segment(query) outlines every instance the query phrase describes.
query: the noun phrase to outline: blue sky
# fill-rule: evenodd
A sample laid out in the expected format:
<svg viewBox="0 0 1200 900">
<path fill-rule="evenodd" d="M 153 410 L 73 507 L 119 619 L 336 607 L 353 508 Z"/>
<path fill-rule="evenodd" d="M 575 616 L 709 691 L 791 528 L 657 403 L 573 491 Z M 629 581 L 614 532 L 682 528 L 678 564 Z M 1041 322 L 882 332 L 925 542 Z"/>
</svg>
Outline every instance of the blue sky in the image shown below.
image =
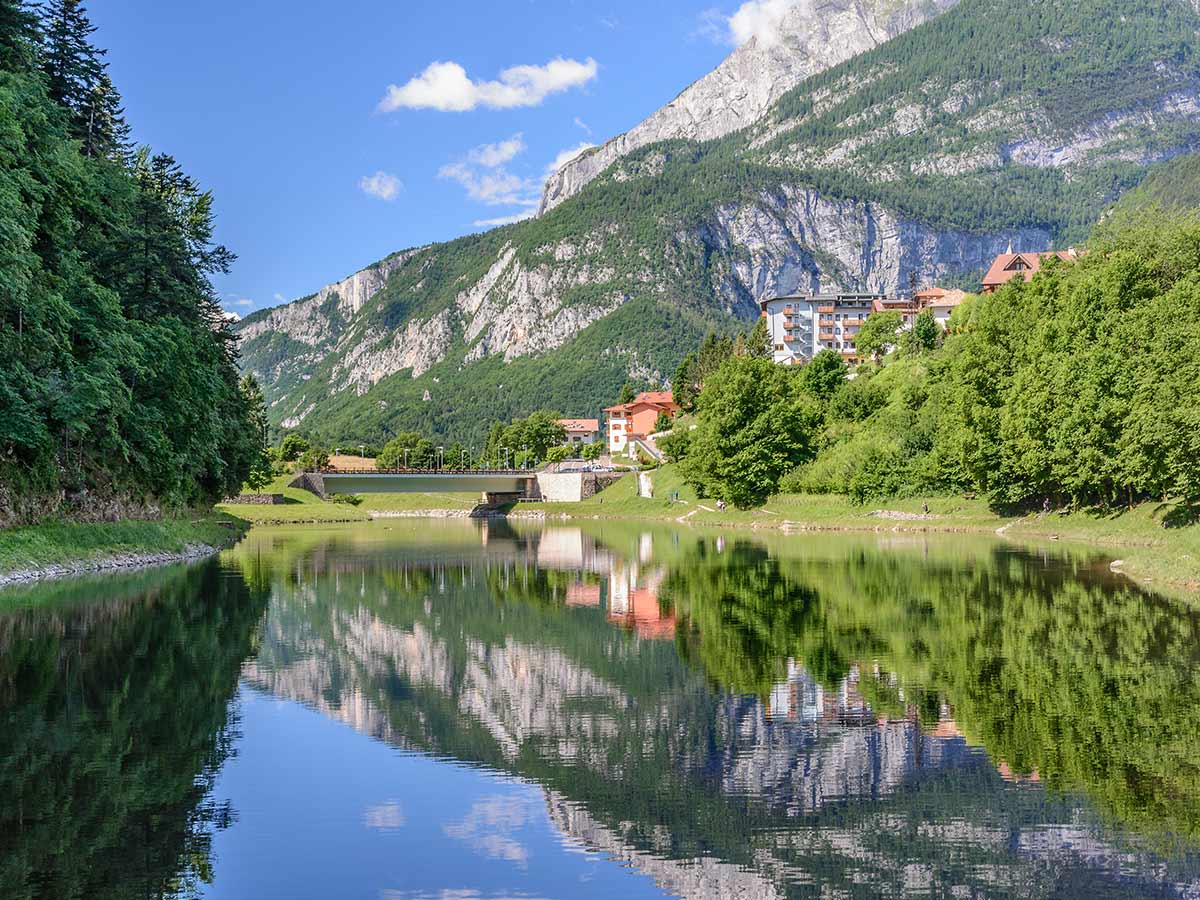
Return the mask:
<svg viewBox="0 0 1200 900">
<path fill-rule="evenodd" d="M 439 2 L 272 0 L 211 0 L 201 3 L 154 0 L 92 0 L 89 9 L 139 141 L 171 153 L 217 197 L 218 239 L 240 255 L 235 269 L 218 283 L 227 309 L 240 314 L 305 295 L 399 249 L 458 236 L 528 210 L 550 163 L 563 151 L 606 139 L 632 126 L 722 61 L 736 38 L 727 18 L 789 5 L 794 0 L 756 0 L 715 5 L 704 0 L 622 0 L 601 4 L 579 0 L 443 0 Z"/>
</svg>

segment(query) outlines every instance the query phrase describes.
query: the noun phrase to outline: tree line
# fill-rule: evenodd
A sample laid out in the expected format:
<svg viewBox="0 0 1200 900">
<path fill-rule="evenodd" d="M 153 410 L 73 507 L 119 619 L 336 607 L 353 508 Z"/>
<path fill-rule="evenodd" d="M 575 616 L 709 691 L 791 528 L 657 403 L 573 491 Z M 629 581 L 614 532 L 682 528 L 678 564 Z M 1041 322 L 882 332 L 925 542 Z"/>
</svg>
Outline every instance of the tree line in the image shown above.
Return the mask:
<svg viewBox="0 0 1200 900">
<path fill-rule="evenodd" d="M 18 0 L 0 1 L 0 313 L 0 525 L 34 521 L 49 514 L 97 514 L 98 509 L 145 512 L 209 503 L 234 493 L 254 469 L 263 474 L 266 412 L 256 385 L 238 379 L 236 343 L 210 278 L 228 271 L 236 256 L 213 240 L 213 198 L 168 155 L 134 145 L 103 51 L 91 43 L 94 29 L 80 0 L 50 0 L 34 6 Z"/>
<path fill-rule="evenodd" d="M 748 508 L 779 491 L 847 494 L 862 503 L 902 496 L 952 492 L 979 492 L 997 509 L 1018 510 L 1045 505 L 1111 509 L 1149 500 L 1180 500 L 1187 510 L 1200 504 L 1200 218 L 1169 218 L 1162 212 L 1107 224 L 1095 233 L 1087 254 L 1073 264 L 1052 262 L 1028 284 L 1019 278 L 989 296 L 970 299 L 951 319 L 948 333 L 894 340 L 899 347 L 850 373 L 835 353 L 823 352 L 805 366 L 785 369 L 756 356 L 731 356 L 706 378 L 695 402 L 697 429 L 673 435 L 665 445 L 690 482 L 704 494 Z M 894 339 L 875 335 L 882 346 Z"/>
</svg>

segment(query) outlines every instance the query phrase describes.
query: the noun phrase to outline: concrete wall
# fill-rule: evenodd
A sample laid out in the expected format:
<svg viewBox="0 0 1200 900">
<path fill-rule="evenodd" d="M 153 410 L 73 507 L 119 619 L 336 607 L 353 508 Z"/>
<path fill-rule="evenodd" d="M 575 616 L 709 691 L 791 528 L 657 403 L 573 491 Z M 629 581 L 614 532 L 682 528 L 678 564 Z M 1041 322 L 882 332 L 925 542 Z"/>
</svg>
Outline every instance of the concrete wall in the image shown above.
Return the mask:
<svg viewBox="0 0 1200 900">
<path fill-rule="evenodd" d="M 583 498 L 584 473 L 538 473 L 537 481 L 544 502 L 567 503 L 580 502 Z"/>
<path fill-rule="evenodd" d="M 554 502 L 573 503 L 588 499 L 618 480 L 620 476 L 579 472 L 572 473 L 538 473 L 537 483 L 543 502 Z"/>
</svg>

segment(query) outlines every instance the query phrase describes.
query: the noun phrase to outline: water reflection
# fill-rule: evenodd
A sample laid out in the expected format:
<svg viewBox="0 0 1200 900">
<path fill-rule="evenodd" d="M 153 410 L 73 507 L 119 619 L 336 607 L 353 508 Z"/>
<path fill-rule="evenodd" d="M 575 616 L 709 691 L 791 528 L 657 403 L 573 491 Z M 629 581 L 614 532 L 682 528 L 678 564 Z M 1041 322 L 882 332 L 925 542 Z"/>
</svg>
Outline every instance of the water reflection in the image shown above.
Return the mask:
<svg viewBox="0 0 1200 900">
<path fill-rule="evenodd" d="M 491 767 L 540 783 L 553 819 L 569 839 L 612 855 L 652 876 L 664 891 L 690 896 L 774 896 L 839 891 L 855 897 L 954 892 L 1029 896 L 1184 895 L 1200 890 L 1196 854 L 1196 615 L 1166 601 L 1093 574 L 1091 561 L 1036 558 L 1008 549 L 923 546 L 882 550 L 860 542 L 780 545 L 585 528 L 524 530 L 495 525 L 430 550 L 427 528 L 419 540 L 271 547 L 284 558 L 262 651 L 245 676 L 262 690 L 307 704 L 396 746 Z"/>
<path fill-rule="evenodd" d="M 243 659 L 252 653 L 266 598 L 253 596 L 238 577 L 226 577 L 212 564 L 198 569 L 161 571 L 129 578 L 66 583 L 4 595 L 9 612 L 0 613 L 0 896 L 7 898 L 147 898 L 192 895 L 212 877 L 211 842 L 213 833 L 232 824 L 233 810 L 210 797 L 211 780 L 230 754 L 235 734 L 229 707 Z"/>
<path fill-rule="evenodd" d="M 263 834 L 235 824 L 239 799 L 263 807 L 262 767 L 243 773 L 231 807 L 211 784 L 237 742 L 229 712 L 238 677 L 254 701 L 243 704 L 265 767 L 289 766 L 312 773 L 281 788 L 312 794 L 308 847 L 347 847 L 385 857 L 390 847 L 348 838 L 347 827 L 418 850 L 423 876 L 370 882 L 370 896 L 411 897 L 448 887 L 499 896 L 635 896 L 612 882 L 589 888 L 531 844 L 544 821 L 563 846 L 614 859 L 665 894 L 688 897 L 1020 896 L 1027 897 L 1200 896 L 1200 696 L 1200 615 L 1122 582 L 1091 558 L 1030 554 L 990 543 L 825 537 L 751 539 L 596 523 L 572 528 L 405 521 L 350 529 L 259 531 L 214 567 L 151 575 L 92 604 L 35 594 L 27 608 L 0 617 L 0 897 L 117 897 L 207 894 L 231 859 L 268 853 L 264 866 L 283 871 L 301 862 L 300 839 L 264 844 Z M 396 783 L 395 773 L 417 771 L 397 756 L 380 759 L 331 789 L 316 773 L 341 769 L 343 758 L 311 721 L 336 722 L 421 760 L 420 782 Z M 367 796 L 347 819 L 319 812 L 319 804 L 355 785 Z M 492 781 L 469 788 L 459 776 L 434 784 L 436 761 L 472 766 Z M 331 851 L 324 865 L 344 896 L 355 895 L 345 857 Z M 461 881 L 486 863 L 500 873 L 489 891 Z M 430 825 L 430 796 L 448 812 Z M 228 897 L 256 894 L 227 880 Z"/>
</svg>

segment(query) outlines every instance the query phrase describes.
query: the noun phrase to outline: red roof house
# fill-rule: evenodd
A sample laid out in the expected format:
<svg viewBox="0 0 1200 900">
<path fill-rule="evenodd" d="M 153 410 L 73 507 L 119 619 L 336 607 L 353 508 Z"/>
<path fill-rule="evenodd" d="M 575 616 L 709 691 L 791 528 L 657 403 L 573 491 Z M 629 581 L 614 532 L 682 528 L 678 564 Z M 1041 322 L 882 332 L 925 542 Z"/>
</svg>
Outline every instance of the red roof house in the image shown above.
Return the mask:
<svg viewBox="0 0 1200 900">
<path fill-rule="evenodd" d="M 1079 254 L 1072 248 L 1066 251 L 1056 251 L 1037 253 L 1005 253 L 997 257 L 982 281 L 982 292 L 986 294 L 994 293 L 999 287 L 1018 277 L 1022 277 L 1027 282 L 1032 280 L 1034 274 L 1038 272 L 1046 259 L 1056 257 L 1066 262 L 1072 262 L 1078 259 Z"/>
</svg>

